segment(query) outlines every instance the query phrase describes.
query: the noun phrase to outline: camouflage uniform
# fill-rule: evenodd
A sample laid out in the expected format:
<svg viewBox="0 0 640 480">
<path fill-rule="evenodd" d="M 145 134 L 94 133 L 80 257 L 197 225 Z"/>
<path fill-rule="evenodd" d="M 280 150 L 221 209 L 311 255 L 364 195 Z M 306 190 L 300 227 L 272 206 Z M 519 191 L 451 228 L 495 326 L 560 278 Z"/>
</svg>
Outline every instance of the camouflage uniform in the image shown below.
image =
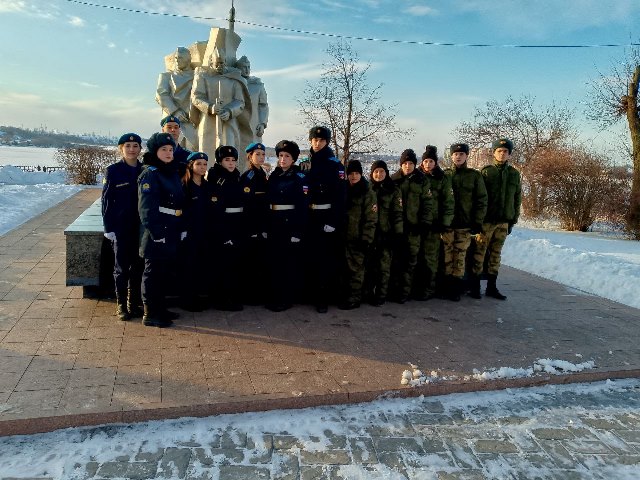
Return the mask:
<svg viewBox="0 0 640 480">
<path fill-rule="evenodd" d="M 347 279 L 347 304 L 359 304 L 361 300 L 364 272 L 365 258 L 374 239 L 376 224 L 378 219 L 376 197 L 368 182 L 363 177 L 359 182 L 353 185 L 349 185 L 347 189 L 347 218 L 345 251 L 346 257 Z"/>
<path fill-rule="evenodd" d="M 482 242 L 478 240 L 474 257 L 473 274 L 478 275 L 483 272 L 485 255 L 489 250 L 487 273 L 491 276 L 498 276 L 501 258 L 501 251 L 507 236 L 510 232 L 512 227 L 518 220 L 521 202 L 521 182 L 520 173 L 512 166 L 507 163 L 501 164 L 495 162 L 482 168 L 481 173 L 484 179 L 488 195 L 488 209 L 484 220 L 481 238 Z"/>
<path fill-rule="evenodd" d="M 400 170 L 395 173 L 391 177 L 400 191 L 403 209 L 403 235 L 401 244 L 396 246 L 393 253 L 394 263 L 393 283 L 400 303 L 404 303 L 411 292 L 415 268 L 417 263 L 421 240 L 421 234 L 429 230 L 431 226 L 433 215 L 433 205 L 429 179 L 416 168 L 412 173 L 406 176 Z"/>
<path fill-rule="evenodd" d="M 470 243 L 470 233 L 480 233 L 482 226 L 482 222 L 485 216 L 487 207 L 487 193 L 482 176 L 479 171 L 469 168 L 465 165 L 461 167 L 454 166 L 447 169 L 446 174 L 450 177 L 454 196 L 454 217 L 450 228 L 446 229 L 442 236 L 444 247 L 445 274 L 459 280 L 463 277 L 465 269 L 465 255 Z"/>
<path fill-rule="evenodd" d="M 385 301 L 387 296 L 391 269 L 393 239 L 402 237 L 403 229 L 403 211 L 400 193 L 388 175 L 382 182 L 376 182 L 371 179 L 372 188 L 377 198 L 377 224 L 370 256 L 367 260 L 367 266 L 365 270 L 365 294 L 369 297 L 372 304 L 381 306 Z M 386 163 L 382 168 L 386 168 Z"/>
<path fill-rule="evenodd" d="M 414 283 L 414 296 L 418 299 L 428 299 L 435 295 L 438 268 L 441 244 L 441 235 L 450 227 L 454 213 L 454 196 L 451 184 L 451 177 L 446 175 L 438 165 L 429 173 L 420 166 L 420 171 L 424 173 L 430 181 L 430 186 L 433 204 L 433 220 L 431 229 L 422 236 L 422 243 L 418 261 L 417 279 Z"/>
</svg>

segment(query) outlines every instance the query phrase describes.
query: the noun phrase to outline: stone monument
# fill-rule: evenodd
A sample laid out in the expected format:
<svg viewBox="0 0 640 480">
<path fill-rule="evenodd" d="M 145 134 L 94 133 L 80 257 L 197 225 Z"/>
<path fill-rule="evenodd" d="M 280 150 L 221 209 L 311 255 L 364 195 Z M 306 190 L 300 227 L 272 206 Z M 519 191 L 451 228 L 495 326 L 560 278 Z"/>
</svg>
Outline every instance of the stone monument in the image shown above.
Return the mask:
<svg viewBox="0 0 640 480">
<path fill-rule="evenodd" d="M 256 77 L 250 76 L 250 62 L 246 56 L 242 56 L 236 63 L 236 67 L 240 70 L 242 76 L 246 80 L 251 101 L 251 110 L 244 110 L 240 116 L 239 123 L 248 125 L 241 128 L 241 147 L 244 148 L 252 142 L 262 142 L 263 133 L 267 126 L 268 120 L 269 110 L 266 91 L 263 83 L 260 78 Z"/>
</svg>

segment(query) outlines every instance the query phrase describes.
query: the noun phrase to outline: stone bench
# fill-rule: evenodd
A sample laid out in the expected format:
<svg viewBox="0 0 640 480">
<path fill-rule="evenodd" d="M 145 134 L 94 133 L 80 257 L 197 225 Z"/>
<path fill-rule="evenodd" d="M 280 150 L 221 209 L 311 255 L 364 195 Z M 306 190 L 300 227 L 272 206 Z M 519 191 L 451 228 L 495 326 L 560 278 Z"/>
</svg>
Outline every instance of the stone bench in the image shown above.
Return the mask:
<svg viewBox="0 0 640 480">
<path fill-rule="evenodd" d="M 99 198 L 64 230 L 66 249 L 66 286 L 83 286 L 83 297 L 104 296 L 113 291 L 113 254 L 110 243 L 104 238 L 104 230 L 101 211 L 101 199 Z"/>
</svg>

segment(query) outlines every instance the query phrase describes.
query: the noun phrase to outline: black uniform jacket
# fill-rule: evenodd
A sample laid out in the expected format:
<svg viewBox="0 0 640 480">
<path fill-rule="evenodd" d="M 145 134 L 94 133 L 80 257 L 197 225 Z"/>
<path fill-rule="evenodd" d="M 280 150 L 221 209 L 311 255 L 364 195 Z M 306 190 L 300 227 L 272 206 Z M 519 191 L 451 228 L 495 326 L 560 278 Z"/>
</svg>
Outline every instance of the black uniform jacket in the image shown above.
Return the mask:
<svg viewBox="0 0 640 480">
<path fill-rule="evenodd" d="M 308 220 L 308 205 L 305 193 L 307 189 L 304 175 L 296 164 L 285 171 L 277 166 L 268 179 L 267 198 L 271 209 L 269 216 L 269 235 L 274 235 L 294 237 L 301 239 Z"/>
<path fill-rule="evenodd" d="M 335 156 L 330 147 L 326 146 L 317 152 L 311 151 L 311 167 L 306 176 L 306 180 L 308 187 L 308 202 L 312 208 L 310 221 L 315 225 L 322 225 L 326 224 L 336 228 L 344 228 L 345 221 L 346 189 L 345 170 L 343 165 Z M 313 205 L 322 205 L 330 203 L 331 209 L 313 209 Z"/>
<path fill-rule="evenodd" d="M 240 173 L 238 169 L 230 172 L 217 163 L 208 171 L 207 178 L 210 189 L 209 197 L 212 205 L 212 214 L 211 225 L 214 230 L 214 237 L 220 242 L 224 243 L 230 240 L 237 246 L 246 236 L 244 207 L 245 203 L 245 195 L 240 180 Z"/>
<path fill-rule="evenodd" d="M 134 167 L 130 166 L 122 160 L 107 167 L 103 181 L 102 200 L 102 213 L 105 232 L 115 232 L 117 237 L 124 234 L 139 235 L 139 229 L 140 221 L 138 213 L 138 190 L 137 179 L 142 169 L 142 165 L 139 161 Z"/>
<path fill-rule="evenodd" d="M 250 164 L 250 168 L 241 175 L 240 180 L 245 197 L 245 217 L 247 225 L 248 236 L 259 235 L 267 231 L 268 216 L 270 208 L 267 196 L 267 177 L 265 171 Z"/>
</svg>

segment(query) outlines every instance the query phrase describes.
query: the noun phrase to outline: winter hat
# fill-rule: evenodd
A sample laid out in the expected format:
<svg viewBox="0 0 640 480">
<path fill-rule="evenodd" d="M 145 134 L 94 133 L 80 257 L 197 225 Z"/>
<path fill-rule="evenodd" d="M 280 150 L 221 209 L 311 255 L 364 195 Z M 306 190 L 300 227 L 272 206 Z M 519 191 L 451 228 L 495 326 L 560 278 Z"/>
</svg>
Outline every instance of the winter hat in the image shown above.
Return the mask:
<svg viewBox="0 0 640 480">
<path fill-rule="evenodd" d="M 129 142 L 133 142 L 137 143 L 141 146 L 142 145 L 142 141 L 140 136 L 134 133 L 125 133 L 119 138 L 118 145 L 122 145 L 125 143 Z"/>
<path fill-rule="evenodd" d="M 510 155 L 512 153 L 513 147 L 513 142 L 510 140 L 506 138 L 499 138 L 492 143 L 492 150 L 494 151 L 499 148 L 507 148 Z"/>
<path fill-rule="evenodd" d="M 265 146 L 261 143 L 257 142 L 254 142 L 250 144 L 245 148 L 245 153 L 250 153 L 255 150 L 258 149 L 263 151 L 267 151 L 266 150 Z"/>
<path fill-rule="evenodd" d="M 238 152 L 236 148 L 232 146 L 219 146 L 215 151 L 215 158 L 217 163 L 220 163 L 224 158 L 229 157 L 233 157 L 237 161 L 239 156 Z"/>
<path fill-rule="evenodd" d="M 163 118 L 160 123 L 160 126 L 163 127 L 168 123 L 171 122 L 175 123 L 179 126 L 181 125 L 180 121 L 177 116 L 170 115 Z"/>
<path fill-rule="evenodd" d="M 429 159 L 433 159 L 436 163 L 438 162 L 437 147 L 432 145 L 428 145 L 425 147 L 425 151 L 422 155 L 422 160 Z"/>
<path fill-rule="evenodd" d="M 311 128 L 309 132 L 309 140 L 316 138 L 325 139 L 328 143 L 331 137 L 331 133 L 330 129 L 324 126 L 316 126 Z"/>
<path fill-rule="evenodd" d="M 292 157 L 294 162 L 297 161 L 300 154 L 300 149 L 297 143 L 293 141 L 287 140 L 282 140 L 276 144 L 275 149 L 276 155 L 283 151 L 289 153 Z"/>
<path fill-rule="evenodd" d="M 352 160 L 348 162 L 346 169 L 346 173 L 347 175 L 353 172 L 357 172 L 361 175 L 363 174 L 363 170 L 361 162 L 357 160 Z"/>
<path fill-rule="evenodd" d="M 467 144 L 463 143 L 455 143 L 451 145 L 450 149 L 450 153 L 452 154 L 457 152 L 461 152 L 467 154 L 468 156 L 469 152 L 469 147 Z"/>
<path fill-rule="evenodd" d="M 147 148 L 149 152 L 155 155 L 160 148 L 164 146 L 168 145 L 172 146 L 175 151 L 176 145 L 172 136 L 167 133 L 158 132 L 151 135 L 147 141 Z"/>
<path fill-rule="evenodd" d="M 206 153 L 200 152 L 193 152 L 186 158 L 187 163 L 192 161 L 199 160 L 203 160 L 208 161 L 208 156 Z"/>
<path fill-rule="evenodd" d="M 414 166 L 417 165 L 417 157 L 413 149 L 405 149 L 401 154 L 400 156 L 399 165 L 401 165 L 405 162 L 410 161 L 414 163 Z"/>
</svg>

